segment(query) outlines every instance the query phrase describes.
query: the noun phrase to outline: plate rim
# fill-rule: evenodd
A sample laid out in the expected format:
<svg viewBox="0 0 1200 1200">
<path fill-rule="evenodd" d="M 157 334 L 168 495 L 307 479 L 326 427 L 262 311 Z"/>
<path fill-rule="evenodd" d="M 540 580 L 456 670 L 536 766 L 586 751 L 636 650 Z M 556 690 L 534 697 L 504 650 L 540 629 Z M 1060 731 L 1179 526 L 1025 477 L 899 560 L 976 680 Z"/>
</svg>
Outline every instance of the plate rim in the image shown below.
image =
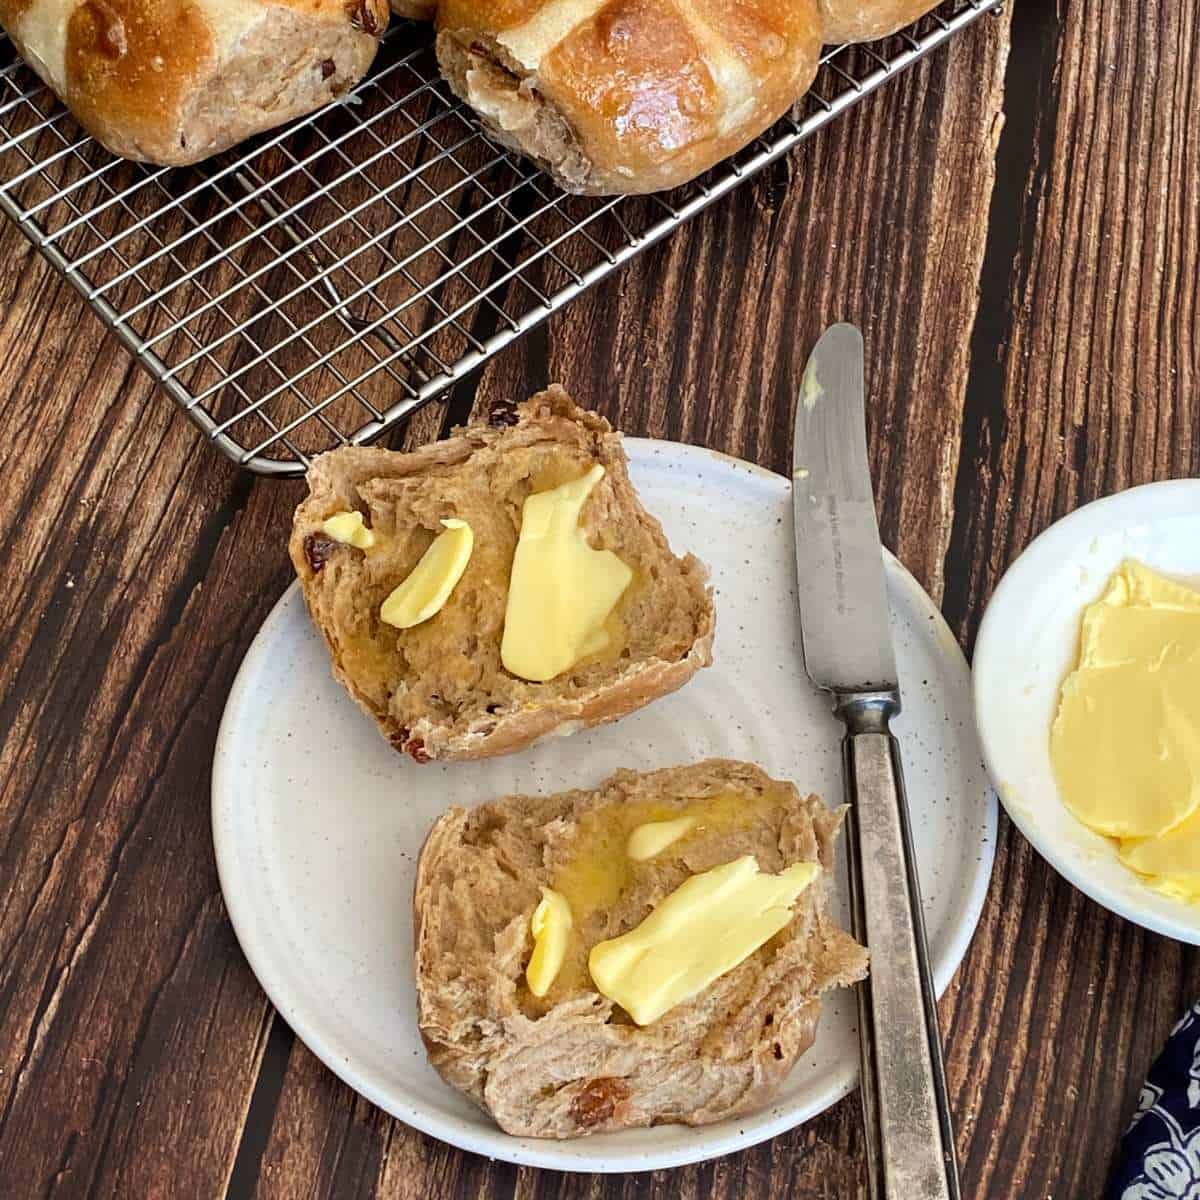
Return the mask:
<svg viewBox="0 0 1200 1200">
<path fill-rule="evenodd" d="M 223 901 L 241 951 L 257 981 L 278 1014 L 322 1064 L 350 1088 L 387 1113 L 424 1134 L 455 1147 L 494 1160 L 566 1173 L 623 1173 L 672 1168 L 713 1159 L 757 1145 L 812 1120 L 849 1095 L 857 1084 L 858 1066 L 855 1062 L 832 1085 L 827 1103 L 797 1116 L 798 1105 L 783 1109 L 760 1123 L 749 1138 L 735 1128 L 721 1137 L 697 1127 L 695 1148 L 686 1145 L 642 1163 L 586 1150 L 568 1162 L 542 1157 L 545 1140 L 515 1137 L 497 1129 L 482 1133 L 452 1117 L 432 1115 L 377 1088 L 336 1053 L 317 1026 L 282 1002 L 254 937 L 248 901 L 240 889 L 227 887 L 234 855 L 227 839 L 233 837 L 233 827 L 224 825 L 221 794 L 231 791 L 225 780 L 234 773 L 228 748 L 233 739 L 234 714 L 268 640 L 262 636 L 269 627 L 283 620 L 301 585 L 294 579 L 278 598 L 256 632 L 242 660 L 226 700 L 214 747 L 211 780 L 211 817 L 214 851 Z M 986 803 L 982 822 L 980 850 L 960 918 L 953 925 L 948 940 L 944 972 L 935 968 L 935 989 L 940 997 L 948 988 L 978 928 L 993 874 L 998 832 L 998 794 L 985 771 Z M 952 668 L 966 675 L 968 701 L 971 697 L 970 664 L 940 609 L 899 559 L 883 546 L 886 567 L 917 610 L 933 622 L 935 639 Z M 641 449 L 648 455 L 706 456 L 725 467 L 743 471 L 772 487 L 790 487 L 788 477 L 759 465 L 706 447 L 657 438 L 623 437 L 631 458 Z M 590 1139 L 573 1139 L 573 1144 L 593 1145 Z"/>
<path fill-rule="evenodd" d="M 1028 544 L 1006 570 L 996 586 L 982 616 L 973 654 L 972 691 L 979 740 L 990 781 L 1010 820 L 1044 860 L 1066 880 L 1100 906 L 1138 926 L 1187 944 L 1200 945 L 1200 914 L 1192 926 L 1168 916 L 1136 908 L 1093 873 L 1089 874 L 1071 853 L 1048 836 L 1021 805 L 1011 803 L 999 781 L 1005 776 L 999 767 L 992 725 L 987 714 L 994 686 L 989 683 L 1002 660 L 1000 624 L 1010 603 L 1009 596 L 1020 597 L 1022 584 L 1044 578 L 1039 569 L 1043 561 L 1064 546 L 1075 546 L 1096 532 L 1096 523 L 1112 513 L 1137 509 L 1148 501 L 1156 509 L 1148 518 L 1153 521 L 1200 512 L 1200 479 L 1188 478 L 1150 481 L 1087 502 L 1052 523 Z M 1133 521 L 1109 522 L 1103 533 L 1133 525 Z M 1179 499 L 1194 503 L 1176 506 Z"/>
</svg>

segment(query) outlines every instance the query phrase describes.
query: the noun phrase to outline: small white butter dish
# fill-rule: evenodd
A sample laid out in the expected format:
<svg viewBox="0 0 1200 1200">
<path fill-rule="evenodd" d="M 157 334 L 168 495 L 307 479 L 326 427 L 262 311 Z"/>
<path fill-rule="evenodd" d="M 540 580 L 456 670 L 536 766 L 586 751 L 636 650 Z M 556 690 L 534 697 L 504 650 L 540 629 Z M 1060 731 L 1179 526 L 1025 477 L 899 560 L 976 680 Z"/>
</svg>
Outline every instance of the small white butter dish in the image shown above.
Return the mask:
<svg viewBox="0 0 1200 1200">
<path fill-rule="evenodd" d="M 1089 504 L 1063 518 L 1034 540 L 1003 577 L 986 609 L 975 648 L 973 686 L 977 725 L 987 767 L 1010 818 L 1044 858 L 1071 883 L 1104 907 L 1146 928 L 1189 943 L 1200 944 L 1200 905 L 1176 900 L 1155 891 L 1117 860 L 1116 843 L 1087 829 L 1062 804 L 1050 759 L 1050 732 L 1063 679 L 1075 665 L 1081 616 L 1085 606 L 1098 598 L 1112 572 L 1128 557 L 1184 583 L 1200 587 L 1200 480 L 1175 480 L 1139 486 Z"/>
</svg>

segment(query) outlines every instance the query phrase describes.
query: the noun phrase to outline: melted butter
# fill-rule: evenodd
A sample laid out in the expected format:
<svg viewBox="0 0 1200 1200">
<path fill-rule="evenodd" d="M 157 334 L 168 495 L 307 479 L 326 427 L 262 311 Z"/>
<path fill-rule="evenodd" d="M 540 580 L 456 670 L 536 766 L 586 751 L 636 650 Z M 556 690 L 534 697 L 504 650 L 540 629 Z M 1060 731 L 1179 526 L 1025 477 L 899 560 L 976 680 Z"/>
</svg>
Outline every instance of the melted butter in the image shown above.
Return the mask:
<svg viewBox="0 0 1200 1200">
<path fill-rule="evenodd" d="M 1121 840 L 1120 860 L 1165 893 L 1186 898 L 1200 897 L 1200 704 L 1195 700 L 1200 683 L 1200 593 L 1166 579 L 1135 562 L 1126 561 L 1113 576 L 1100 600 L 1089 606 L 1083 615 L 1078 666 L 1064 682 L 1051 735 L 1052 762 L 1063 800 L 1078 819 L 1097 832 Z"/>
<path fill-rule="evenodd" d="M 627 856 L 634 861 L 646 861 L 656 857 L 687 834 L 695 826 L 695 818 L 686 814 L 673 819 L 651 822 L 637 826 L 631 833 L 627 841 Z"/>
<path fill-rule="evenodd" d="M 468 523 L 455 517 L 441 520 L 443 528 L 433 540 L 413 569 L 383 602 L 380 611 L 380 621 L 399 629 L 407 629 L 423 623 L 441 611 L 465 571 L 473 552 L 474 534 Z"/>
<path fill-rule="evenodd" d="M 339 645 L 346 673 L 357 680 L 361 681 L 383 701 L 393 685 L 397 670 L 395 651 L 381 640 L 365 635 L 345 640 Z"/>
<path fill-rule="evenodd" d="M 597 638 L 597 643 L 604 642 L 596 650 L 582 655 L 572 669 L 577 670 L 600 664 L 608 664 L 618 660 L 630 642 L 629 629 L 623 615 L 632 599 L 644 586 L 646 579 L 644 570 L 637 563 L 626 563 L 634 574 L 620 598 L 601 626 L 603 638 Z M 556 454 L 542 459 L 528 477 L 530 495 L 546 492 L 581 479 L 590 470 L 590 464 L 577 462 L 560 454 Z"/>
<path fill-rule="evenodd" d="M 677 1005 L 692 998 L 742 962 L 789 924 L 796 899 L 820 875 L 817 862 L 797 862 L 776 875 L 760 872 L 755 857 L 747 855 L 692 876 L 661 900 L 637 927 L 616 938 L 598 943 L 589 954 L 589 969 L 599 991 L 626 1010 L 638 1025 L 648 1025 Z"/>
<path fill-rule="evenodd" d="M 332 515 L 323 522 L 322 529 L 327 536 L 342 544 L 347 544 L 364 551 L 373 547 L 377 540 L 373 531 L 365 525 L 363 514 L 358 511 L 341 511 Z"/>
<path fill-rule="evenodd" d="M 640 588 L 644 575 L 640 568 L 630 564 L 633 573 L 631 580 L 617 604 L 601 626 L 605 643 L 593 653 L 584 655 L 575 665 L 573 670 L 577 671 L 593 665 L 611 663 L 616 661 L 629 644 L 629 629 L 623 614 L 630 599 Z"/>
<path fill-rule="evenodd" d="M 536 945 L 526 970 L 527 985 L 534 996 L 541 997 L 545 995 L 560 970 L 566 951 L 573 922 L 571 911 L 564 897 L 552 890 L 542 887 L 542 898 L 532 915 L 530 927 Z"/>
<path fill-rule="evenodd" d="M 606 471 L 596 463 L 583 476 L 550 489 L 531 493 L 524 502 L 519 537 L 512 564 L 500 653 L 505 669 L 517 677 L 534 682 L 546 682 L 574 668 L 593 655 L 612 651 L 608 625 L 635 572 L 611 550 L 593 548 L 584 530 L 581 512 Z"/>
<path fill-rule="evenodd" d="M 707 834 L 733 833 L 772 813 L 780 804 L 780 794 L 770 790 L 761 795 L 727 792 L 674 805 L 655 800 L 612 804 L 582 814 L 569 858 L 558 868 L 551 881 L 551 888 L 566 899 L 573 917 L 573 928 L 564 960 L 551 990 L 554 996 L 592 987 L 587 961 L 586 927 L 593 916 L 613 908 L 637 872 L 680 857 L 696 839 Z M 641 825 L 669 820 L 686 815 L 695 819 L 693 827 L 651 861 L 642 863 L 631 860 L 626 852 L 630 834 Z"/>
</svg>

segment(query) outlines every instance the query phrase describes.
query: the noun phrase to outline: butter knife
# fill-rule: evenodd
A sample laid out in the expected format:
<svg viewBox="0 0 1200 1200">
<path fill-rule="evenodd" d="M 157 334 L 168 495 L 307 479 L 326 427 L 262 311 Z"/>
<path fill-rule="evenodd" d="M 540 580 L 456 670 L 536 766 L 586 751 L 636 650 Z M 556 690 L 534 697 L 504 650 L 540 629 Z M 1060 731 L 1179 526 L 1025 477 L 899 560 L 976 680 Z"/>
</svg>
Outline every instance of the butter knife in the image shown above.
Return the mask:
<svg viewBox="0 0 1200 1200">
<path fill-rule="evenodd" d="M 825 331 L 810 357 L 802 381 L 794 426 L 793 493 L 797 577 L 805 668 L 814 685 L 831 695 L 835 712 L 845 725 L 843 753 L 853 929 L 871 952 L 870 975 L 858 988 L 862 1096 L 871 1200 L 959 1200 L 960 1194 L 936 1008 L 898 744 L 888 726 L 902 705 L 892 642 L 883 561 L 870 476 L 865 431 L 863 338 L 855 326 L 840 323 Z"/>
</svg>

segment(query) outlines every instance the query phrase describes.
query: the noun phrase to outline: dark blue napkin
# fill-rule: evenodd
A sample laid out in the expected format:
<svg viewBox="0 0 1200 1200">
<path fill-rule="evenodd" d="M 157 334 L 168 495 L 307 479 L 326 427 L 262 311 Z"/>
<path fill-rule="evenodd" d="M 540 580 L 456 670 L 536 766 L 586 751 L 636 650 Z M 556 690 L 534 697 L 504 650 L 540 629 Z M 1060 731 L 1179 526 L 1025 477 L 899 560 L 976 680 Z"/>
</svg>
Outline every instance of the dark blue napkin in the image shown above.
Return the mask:
<svg viewBox="0 0 1200 1200">
<path fill-rule="evenodd" d="M 1200 1200 L 1200 1003 L 1196 1004 L 1175 1026 L 1162 1052 L 1153 1064 L 1139 1097 L 1136 1113 L 1120 1143 L 1108 1200 Z"/>
</svg>

